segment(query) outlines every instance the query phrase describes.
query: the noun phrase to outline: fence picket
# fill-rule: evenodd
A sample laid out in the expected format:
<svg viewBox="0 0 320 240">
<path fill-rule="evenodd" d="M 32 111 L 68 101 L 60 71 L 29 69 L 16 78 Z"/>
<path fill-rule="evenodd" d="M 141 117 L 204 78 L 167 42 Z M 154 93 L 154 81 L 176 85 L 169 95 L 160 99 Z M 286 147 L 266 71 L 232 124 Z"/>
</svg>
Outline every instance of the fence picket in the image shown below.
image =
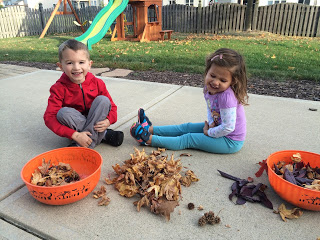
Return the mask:
<svg viewBox="0 0 320 240">
<path fill-rule="evenodd" d="M 309 37 L 310 37 L 310 34 L 312 23 L 314 12 L 314 7 L 312 6 L 310 6 L 309 20 L 307 26 L 306 36 Z"/>
<path fill-rule="evenodd" d="M 319 15 L 320 17 L 320 12 L 318 17 L 318 13 L 317 15 L 319 7 L 320 6 L 315 6 L 314 9 L 314 16 L 312 22 L 312 28 L 310 34 L 310 36 L 314 36 L 316 35 L 317 25 L 318 23 L 319 25 L 318 20 Z"/>
<path fill-rule="evenodd" d="M 314 35 L 314 36 L 319 37 L 320 37 L 320 7 L 317 7 L 317 18 L 316 16 L 317 22 L 315 23 L 315 27 L 316 33 Z"/>
<path fill-rule="evenodd" d="M 305 16 L 303 26 L 302 36 L 306 36 L 307 29 L 307 25 L 309 17 L 309 13 L 310 9 L 309 6 L 306 6 L 305 9 L 305 14 L 304 14 Z"/>
</svg>

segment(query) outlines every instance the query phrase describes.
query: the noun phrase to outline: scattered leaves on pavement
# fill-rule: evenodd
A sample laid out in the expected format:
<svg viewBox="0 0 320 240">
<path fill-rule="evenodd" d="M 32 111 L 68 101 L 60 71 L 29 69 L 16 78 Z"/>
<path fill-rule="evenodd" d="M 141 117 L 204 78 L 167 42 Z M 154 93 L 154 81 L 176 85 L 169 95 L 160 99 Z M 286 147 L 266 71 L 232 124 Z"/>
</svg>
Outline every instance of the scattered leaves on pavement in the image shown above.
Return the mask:
<svg viewBox="0 0 320 240">
<path fill-rule="evenodd" d="M 258 163 L 260 166 L 260 168 L 255 174 L 256 177 L 260 177 L 263 173 L 265 170 L 268 175 L 267 159 L 266 159 L 264 160 L 263 161 Z"/>
<path fill-rule="evenodd" d="M 303 213 L 299 208 L 287 209 L 285 205 L 283 204 L 281 204 L 278 208 L 278 210 L 273 212 L 280 215 L 283 221 L 287 222 L 286 218 L 287 219 L 296 219 L 300 217 Z"/>
<path fill-rule="evenodd" d="M 118 177 L 112 178 L 114 179 L 106 178 L 105 180 L 107 184 L 114 184 L 114 187 L 119 191 L 120 195 L 127 197 L 132 197 L 137 194 L 140 195 L 140 200 L 133 203 L 137 206 L 137 210 L 140 211 L 141 207 L 148 206 L 151 212 L 165 216 L 167 220 L 170 220 L 170 213 L 173 212 L 175 207 L 179 205 L 179 201 L 181 196 L 181 185 L 188 186 L 193 182 L 197 182 L 199 180 L 192 170 L 188 170 L 185 172 L 185 176 L 181 176 L 182 166 L 180 159 L 174 160 L 173 153 L 169 160 L 167 155 L 163 155 L 166 149 L 159 149 L 148 155 L 144 150 L 141 151 L 136 148 L 134 150 L 134 154 L 130 154 L 131 158 L 125 161 L 123 165 L 116 164 L 113 168 Z"/>
<path fill-rule="evenodd" d="M 105 206 L 109 205 L 110 201 L 111 201 L 109 197 L 106 196 L 107 191 L 106 190 L 105 186 L 101 186 L 99 190 L 93 192 L 93 198 L 99 199 L 100 198 L 101 198 L 98 203 L 98 206 Z"/>
<path fill-rule="evenodd" d="M 253 180 L 253 179 L 249 177 L 248 179 L 242 179 L 238 178 L 219 170 L 217 171 L 224 177 L 233 180 L 234 182 L 231 187 L 232 192 L 229 196 L 229 200 L 233 201 L 233 197 L 237 198 L 235 204 L 239 205 L 243 205 L 244 204 L 248 201 L 253 203 L 257 202 L 262 204 L 268 208 L 273 209 L 273 205 L 264 192 L 267 187 L 267 186 L 261 183 L 256 184 L 258 185 L 252 184 Z"/>
</svg>

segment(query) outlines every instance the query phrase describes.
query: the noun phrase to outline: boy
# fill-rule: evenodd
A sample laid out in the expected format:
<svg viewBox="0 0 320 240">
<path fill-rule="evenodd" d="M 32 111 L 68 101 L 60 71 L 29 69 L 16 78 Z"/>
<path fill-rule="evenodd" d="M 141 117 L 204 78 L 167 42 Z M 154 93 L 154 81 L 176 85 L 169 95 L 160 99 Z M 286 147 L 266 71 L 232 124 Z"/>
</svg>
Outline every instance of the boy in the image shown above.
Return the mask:
<svg viewBox="0 0 320 240">
<path fill-rule="evenodd" d="M 70 39 L 61 44 L 59 48 L 59 61 L 57 64 L 64 73 L 60 78 L 50 89 L 50 94 L 47 108 L 44 114 L 44 120 L 47 127 L 59 136 L 68 138 L 73 140 L 69 146 L 79 146 L 93 148 L 101 142 L 104 142 L 113 146 L 121 146 L 124 136 L 122 131 L 114 131 L 107 128 L 117 121 L 117 107 L 114 103 L 103 81 L 89 72 L 91 68 L 92 62 L 90 58 L 88 49 L 86 45 L 74 39 Z"/>
</svg>

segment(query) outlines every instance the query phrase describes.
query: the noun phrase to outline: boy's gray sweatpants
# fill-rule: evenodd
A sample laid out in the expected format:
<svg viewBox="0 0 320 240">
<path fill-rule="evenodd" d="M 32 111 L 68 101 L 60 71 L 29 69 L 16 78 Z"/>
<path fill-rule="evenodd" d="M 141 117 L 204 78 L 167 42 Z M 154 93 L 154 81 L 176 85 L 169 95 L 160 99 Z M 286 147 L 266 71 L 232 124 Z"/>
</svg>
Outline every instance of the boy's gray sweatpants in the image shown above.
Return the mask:
<svg viewBox="0 0 320 240">
<path fill-rule="evenodd" d="M 66 126 L 79 132 L 88 131 L 93 135 L 89 137 L 92 139 L 92 143 L 90 144 L 89 148 L 93 148 L 101 142 L 105 135 L 106 131 L 102 132 L 98 132 L 94 130 L 94 125 L 98 122 L 106 119 L 111 109 L 111 104 L 109 98 L 105 96 L 101 95 L 95 98 L 88 113 L 87 117 L 83 115 L 77 110 L 69 107 L 65 107 L 61 108 L 57 114 L 57 120 L 62 124 Z"/>
</svg>

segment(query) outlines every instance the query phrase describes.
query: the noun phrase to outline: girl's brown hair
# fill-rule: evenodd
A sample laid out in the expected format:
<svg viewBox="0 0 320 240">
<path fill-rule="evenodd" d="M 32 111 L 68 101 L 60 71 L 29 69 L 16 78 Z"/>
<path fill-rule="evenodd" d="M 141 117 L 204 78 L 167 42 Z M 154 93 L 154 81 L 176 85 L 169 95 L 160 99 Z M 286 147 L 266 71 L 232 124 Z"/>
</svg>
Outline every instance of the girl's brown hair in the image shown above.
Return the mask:
<svg viewBox="0 0 320 240">
<path fill-rule="evenodd" d="M 244 105 L 248 105 L 247 84 L 247 79 L 246 68 L 244 60 L 242 56 L 234 50 L 226 48 L 222 48 L 209 55 L 206 59 L 205 77 L 212 65 L 213 64 L 217 66 L 226 68 L 230 72 L 232 76 L 232 80 L 231 87 L 234 92 L 236 97 L 239 102 Z"/>
</svg>

